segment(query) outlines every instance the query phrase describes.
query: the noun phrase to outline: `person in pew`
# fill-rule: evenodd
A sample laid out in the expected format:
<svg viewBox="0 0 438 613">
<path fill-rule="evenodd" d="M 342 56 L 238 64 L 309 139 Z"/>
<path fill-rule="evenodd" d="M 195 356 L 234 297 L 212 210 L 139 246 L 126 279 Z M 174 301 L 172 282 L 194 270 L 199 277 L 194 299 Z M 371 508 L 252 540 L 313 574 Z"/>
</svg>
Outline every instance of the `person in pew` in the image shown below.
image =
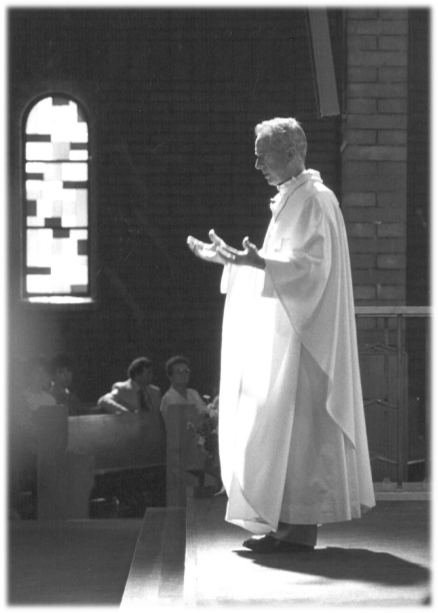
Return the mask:
<svg viewBox="0 0 438 613">
<path fill-rule="evenodd" d="M 33 417 L 39 407 L 57 405 L 54 397 L 49 393 L 50 385 L 50 372 L 49 361 L 43 355 L 28 360 L 24 365 L 22 376 L 22 388 L 14 393 L 11 404 L 11 412 L 9 424 L 10 476 L 10 506 L 13 510 L 12 515 L 16 512 L 21 516 L 20 501 L 20 492 L 31 492 L 33 502 L 30 503 L 36 506 L 37 478 L 37 428 Z"/>
<path fill-rule="evenodd" d="M 183 356 L 174 356 L 167 361 L 165 367 L 166 374 L 170 382 L 170 387 L 163 396 L 160 407 L 161 412 L 166 423 L 167 421 L 168 406 L 172 405 L 192 405 L 196 407 L 200 415 L 206 414 L 207 408 L 198 391 L 188 387 L 191 374 L 190 363 L 188 359 Z"/>
<path fill-rule="evenodd" d="M 87 408 L 70 389 L 72 384 L 74 369 L 72 360 L 67 355 L 59 354 L 50 361 L 50 369 L 52 381 L 50 389 L 50 392 L 55 399 L 57 404 L 65 406 L 68 410 L 68 416 L 84 415 L 88 413 Z"/>
<path fill-rule="evenodd" d="M 127 374 L 128 378 L 126 381 L 114 383 L 110 392 L 99 398 L 97 405 L 99 410 L 106 413 L 119 414 L 129 412 L 133 413 L 150 412 L 154 412 L 158 413 L 160 409 L 161 393 L 160 388 L 152 384 L 153 374 L 152 361 L 146 357 L 138 357 L 132 361 L 128 368 Z"/>
<path fill-rule="evenodd" d="M 184 417 L 187 435 L 190 437 L 187 449 L 187 472 L 198 478 L 199 485 L 203 488 L 205 481 L 205 455 L 197 443 L 195 438 L 190 430 L 200 422 L 203 416 L 207 415 L 207 407 L 197 390 L 188 387 L 191 374 L 190 362 L 186 357 L 179 355 L 171 357 L 166 363 L 165 368 L 166 374 L 170 382 L 170 387 L 163 396 L 161 401 L 160 410 L 165 422 L 168 437 L 171 430 L 169 422 L 169 407 L 173 405 L 177 405 L 183 409 L 187 407 Z M 192 406 L 195 410 L 195 415 L 190 409 Z"/>
<path fill-rule="evenodd" d="M 48 406 L 55 405 L 56 401 L 50 392 L 51 385 L 50 368 L 50 362 L 43 356 L 30 359 L 26 364 L 24 371 L 25 380 L 22 395 L 22 405 L 26 412 L 31 413 L 38 409 L 41 406 Z"/>
</svg>

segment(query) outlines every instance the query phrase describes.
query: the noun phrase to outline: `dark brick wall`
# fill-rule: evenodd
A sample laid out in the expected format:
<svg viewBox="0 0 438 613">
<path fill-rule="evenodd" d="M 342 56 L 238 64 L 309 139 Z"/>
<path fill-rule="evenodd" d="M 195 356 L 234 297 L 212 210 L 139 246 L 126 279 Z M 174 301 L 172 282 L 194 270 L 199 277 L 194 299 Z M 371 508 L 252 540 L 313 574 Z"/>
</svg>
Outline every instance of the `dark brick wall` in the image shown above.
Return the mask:
<svg viewBox="0 0 438 613">
<path fill-rule="evenodd" d="M 409 112 L 408 121 L 408 171 L 407 194 L 407 222 L 409 230 L 407 234 L 407 305 L 429 305 L 431 298 L 430 267 L 429 263 L 430 237 L 430 132 L 431 128 L 430 111 L 430 9 L 409 10 L 409 34 L 408 67 L 409 92 L 408 97 Z"/>
<path fill-rule="evenodd" d="M 408 156 L 407 207 L 407 232 L 406 299 L 408 305 L 431 305 L 431 272 L 430 259 L 431 237 L 430 182 L 430 130 L 431 126 L 430 111 L 430 10 L 426 9 L 409 10 L 408 80 L 410 85 L 408 99 L 409 110 L 408 121 Z M 406 335 L 406 344 L 409 357 L 409 394 L 418 400 L 420 425 L 424 431 L 426 395 L 426 375 L 428 366 L 427 347 L 430 330 L 424 321 L 412 320 L 407 322 Z"/>
<path fill-rule="evenodd" d="M 133 9 L 16 9 L 8 11 L 10 198 L 10 344 L 11 364 L 32 354 L 66 351 L 77 360 L 76 392 L 91 403 L 115 381 L 124 377 L 127 364 L 136 355 L 149 354 L 156 363 L 156 382 L 166 388 L 163 364 L 170 355 L 183 352 L 191 359 L 194 373 L 192 384 L 203 393 L 209 393 L 218 380 L 223 297 L 219 293 L 220 269 L 195 260 L 184 244 L 189 233 L 204 239 L 212 226 L 230 243 L 238 245 L 246 234 L 259 245 L 269 220 L 268 201 L 273 192 L 253 167 L 253 127 L 258 121 L 275 116 L 292 115 L 301 120 L 309 139 L 308 167 L 318 168 L 327 184 L 340 194 L 340 118 L 317 119 L 305 10 L 274 9 L 185 9 L 181 10 Z M 95 308 L 84 310 L 64 310 L 22 305 L 19 300 L 20 224 L 20 125 L 24 113 L 34 98 L 54 90 L 75 96 L 84 106 L 90 119 L 93 171 L 91 178 L 91 206 L 95 215 L 92 231 L 97 248 L 95 262 L 98 301 Z M 330 11 L 330 23 L 338 83 L 343 84 L 342 12 Z"/>
</svg>

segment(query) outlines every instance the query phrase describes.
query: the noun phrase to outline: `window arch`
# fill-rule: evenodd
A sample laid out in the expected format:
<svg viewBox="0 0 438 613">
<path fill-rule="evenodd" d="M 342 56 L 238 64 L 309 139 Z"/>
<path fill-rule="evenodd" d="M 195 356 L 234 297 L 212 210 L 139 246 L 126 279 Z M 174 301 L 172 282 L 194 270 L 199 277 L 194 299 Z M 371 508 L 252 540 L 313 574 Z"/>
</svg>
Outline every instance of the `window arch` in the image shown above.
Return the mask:
<svg viewBox="0 0 438 613">
<path fill-rule="evenodd" d="M 24 122 L 24 233 L 24 252 L 23 297 L 32 302 L 66 303 L 91 301 L 90 270 L 89 219 L 89 142 L 88 123 L 83 111 L 77 102 L 63 95 L 51 95 L 38 100 L 30 109 Z"/>
</svg>

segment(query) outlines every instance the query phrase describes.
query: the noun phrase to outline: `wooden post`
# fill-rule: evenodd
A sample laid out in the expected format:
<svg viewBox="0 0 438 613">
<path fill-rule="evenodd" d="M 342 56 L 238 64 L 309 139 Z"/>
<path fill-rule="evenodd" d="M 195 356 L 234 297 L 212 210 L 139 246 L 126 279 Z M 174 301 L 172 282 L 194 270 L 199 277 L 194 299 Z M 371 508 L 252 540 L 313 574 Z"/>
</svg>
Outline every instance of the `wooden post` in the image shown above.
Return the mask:
<svg viewBox="0 0 438 613">
<path fill-rule="evenodd" d="M 426 319 L 425 325 L 426 325 L 426 383 L 425 400 L 425 443 L 426 447 L 425 452 L 425 480 L 430 480 L 431 474 L 431 435 L 432 437 L 431 428 L 431 358 L 432 360 L 431 351 L 431 329 L 432 327 L 430 319 Z"/>
<path fill-rule="evenodd" d="M 196 484 L 196 479 L 186 471 L 189 467 L 202 469 L 202 461 L 201 452 L 196 449 L 196 445 L 192 433 L 187 427 L 188 422 L 195 424 L 199 422 L 199 413 L 194 405 L 170 405 L 167 410 L 166 422 L 167 476 L 167 506 L 186 506 L 186 492 L 187 486 Z"/>
<path fill-rule="evenodd" d="M 404 480 L 406 479 L 407 462 L 406 443 L 406 428 L 407 404 L 405 394 L 406 373 L 404 372 L 403 347 L 403 319 L 401 315 L 397 315 L 397 391 L 398 399 L 397 403 L 398 409 L 398 446 L 397 469 L 397 487 L 402 489 Z"/>
<path fill-rule="evenodd" d="M 81 519 L 89 517 L 89 496 L 94 483 L 92 467 L 92 458 L 87 455 L 67 451 L 68 435 L 68 413 L 67 408 L 61 405 L 39 407 L 35 415 L 35 421 L 37 429 L 37 514 L 38 520 L 61 519 Z"/>
</svg>

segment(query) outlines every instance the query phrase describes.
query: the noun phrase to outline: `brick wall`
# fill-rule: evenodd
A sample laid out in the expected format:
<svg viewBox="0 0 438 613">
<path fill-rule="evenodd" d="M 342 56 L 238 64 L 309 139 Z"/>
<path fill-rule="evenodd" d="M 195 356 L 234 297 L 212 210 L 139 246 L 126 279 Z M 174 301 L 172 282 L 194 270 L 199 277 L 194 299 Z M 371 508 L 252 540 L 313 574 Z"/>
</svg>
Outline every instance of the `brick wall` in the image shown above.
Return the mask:
<svg viewBox="0 0 438 613">
<path fill-rule="evenodd" d="M 409 42 L 408 65 L 409 96 L 408 137 L 407 231 L 407 305 L 427 305 L 431 302 L 430 261 L 430 233 L 431 229 L 430 192 L 430 135 L 431 131 L 430 108 L 430 9 L 409 10 Z"/>
<path fill-rule="evenodd" d="M 409 10 L 408 82 L 409 80 L 408 153 L 407 211 L 407 243 L 406 300 L 408 305 L 431 305 L 431 260 L 430 256 L 431 238 L 430 171 L 430 82 L 430 17 L 431 9 L 422 9 Z M 406 328 L 406 346 L 409 357 L 409 390 L 410 396 L 417 399 L 421 432 L 426 430 L 426 398 L 427 394 L 426 375 L 431 361 L 427 357 L 427 344 L 430 337 L 430 331 L 425 322 L 415 319 L 408 322 Z"/>
<path fill-rule="evenodd" d="M 359 305 L 403 305 L 406 300 L 406 227 L 408 82 L 407 78 L 408 10 L 349 10 L 346 17 L 347 37 L 347 82 L 345 94 L 345 111 L 343 131 L 342 176 L 342 204 L 348 232 L 352 263 L 355 301 Z M 358 324 L 369 327 L 370 321 Z"/>
<path fill-rule="evenodd" d="M 346 11 L 347 45 L 347 76 L 344 94 L 345 114 L 343 124 L 342 183 L 342 202 L 349 238 L 353 275 L 355 301 L 357 305 L 405 305 L 420 306 L 430 304 L 430 180 L 429 139 L 430 127 L 429 104 L 429 41 L 430 11 L 426 9 L 412 9 L 380 10 L 369 9 Z M 424 421 L 427 371 L 426 344 L 428 334 L 425 321 L 413 318 L 405 321 L 405 347 L 408 357 L 409 396 L 416 399 L 417 418 Z M 383 320 L 358 318 L 358 335 L 360 344 L 383 341 Z M 395 320 L 390 320 L 390 326 L 395 327 Z"/>
</svg>

